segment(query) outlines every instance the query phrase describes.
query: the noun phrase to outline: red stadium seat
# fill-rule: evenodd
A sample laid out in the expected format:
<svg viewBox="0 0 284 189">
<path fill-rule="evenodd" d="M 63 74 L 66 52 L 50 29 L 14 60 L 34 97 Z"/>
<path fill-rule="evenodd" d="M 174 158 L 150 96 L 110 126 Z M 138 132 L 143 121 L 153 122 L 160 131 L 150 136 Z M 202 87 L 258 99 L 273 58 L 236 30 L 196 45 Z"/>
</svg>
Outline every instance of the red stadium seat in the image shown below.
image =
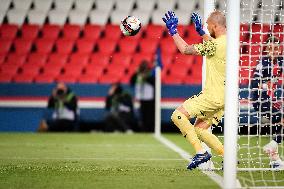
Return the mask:
<svg viewBox="0 0 284 189">
<path fill-rule="evenodd" d="M 85 71 L 84 71 L 86 75 L 90 75 L 99 76 L 104 73 L 104 71 L 106 67 L 102 65 L 100 65 L 93 63 L 88 64 L 85 68 Z"/>
<path fill-rule="evenodd" d="M 184 37 L 186 35 L 188 26 L 186 25 L 178 25 L 177 30 L 178 28 L 178 32 L 181 37 Z M 167 36 L 169 36 L 168 34 Z"/>
<path fill-rule="evenodd" d="M 1 24 L 0 31 L 0 35 L 2 39 L 9 39 L 11 40 L 15 38 L 17 34 L 18 30 L 18 26 L 17 25 L 9 24 L 3 24 L 2 26 Z"/>
<path fill-rule="evenodd" d="M 188 75 L 183 79 L 185 80 L 183 80 L 185 84 L 196 85 L 201 85 L 202 83 L 202 75 L 196 75 L 198 76 L 192 75 Z"/>
<path fill-rule="evenodd" d="M 192 24 L 188 26 L 188 33 L 190 38 L 195 39 L 201 39 L 200 35 L 196 32 L 194 24 Z"/>
<path fill-rule="evenodd" d="M 106 25 L 104 32 L 105 34 L 105 38 L 115 40 L 113 41 L 118 41 L 118 39 L 120 39 L 122 35 L 122 33 L 119 27 L 119 25 Z"/>
<path fill-rule="evenodd" d="M 47 60 L 47 55 L 42 53 L 38 53 L 37 52 L 29 54 L 28 58 L 28 62 L 31 63 L 41 64 L 41 65 L 45 64 L 45 63 Z"/>
<path fill-rule="evenodd" d="M 142 39 L 140 42 L 139 46 L 140 52 L 145 53 L 155 53 L 158 46 L 158 41 L 154 39 L 146 38 L 147 39 Z"/>
<path fill-rule="evenodd" d="M 250 79 L 249 77 L 250 71 L 252 75 L 253 70 L 252 70 L 248 68 L 240 68 L 239 73 L 239 78 L 240 84 L 248 85 L 246 84 L 248 84 Z"/>
<path fill-rule="evenodd" d="M 4 62 L 6 58 L 6 54 L 0 54 L 0 66 L 3 62 L 4 64 Z"/>
<path fill-rule="evenodd" d="M 173 57 L 175 57 L 175 55 L 169 55 L 165 53 L 162 53 L 161 58 L 163 67 L 166 68 L 170 66 L 171 66 L 171 65 L 173 62 Z"/>
<path fill-rule="evenodd" d="M 177 52 L 177 48 L 172 38 L 164 38 L 166 39 L 162 39 L 160 43 L 160 45 L 162 53 L 173 54 Z"/>
<path fill-rule="evenodd" d="M 261 51 L 261 46 L 259 45 L 251 45 L 250 48 L 251 55 L 259 55 Z"/>
<path fill-rule="evenodd" d="M 48 61 L 49 62 L 55 64 L 64 65 L 67 61 L 68 55 L 64 54 L 56 53 L 54 53 L 50 55 Z"/>
<path fill-rule="evenodd" d="M 16 39 L 14 42 L 15 52 L 18 54 L 27 54 L 30 50 L 32 46 L 32 42 L 30 40 L 20 39 Z"/>
<path fill-rule="evenodd" d="M 195 60 L 195 56 L 191 55 L 189 55 L 177 54 L 174 58 L 174 64 L 176 64 L 180 66 L 190 67 L 194 62 Z"/>
<path fill-rule="evenodd" d="M 85 74 L 81 75 L 78 79 L 78 82 L 83 83 L 97 83 L 98 81 L 98 77 L 92 74 Z"/>
<path fill-rule="evenodd" d="M 110 64 L 107 68 L 107 74 L 114 75 L 121 75 L 121 77 L 124 73 L 125 75 L 126 69 L 127 68 L 120 65 L 114 64 Z"/>
<path fill-rule="evenodd" d="M 168 75 L 163 78 L 162 79 L 162 83 L 165 84 L 178 85 L 183 84 L 183 78 L 182 76 L 178 77 L 180 76 L 174 76 Z"/>
<path fill-rule="evenodd" d="M 110 84 L 120 82 L 120 80 L 122 76 L 123 75 L 115 74 L 114 75 L 108 74 L 105 74 L 101 75 L 99 79 L 99 83 Z"/>
<path fill-rule="evenodd" d="M 56 75 L 48 74 L 40 74 L 36 76 L 35 75 L 34 81 L 37 83 L 50 83 L 54 82 L 54 79 Z"/>
<path fill-rule="evenodd" d="M 45 24 L 44 26 L 43 24 L 42 33 L 43 36 L 42 37 L 46 39 L 51 39 L 53 40 L 57 39 L 58 36 L 61 29 L 60 26 L 56 25 L 49 24 Z"/>
<path fill-rule="evenodd" d="M 11 47 L 12 43 L 12 41 L 8 39 L 4 39 L 0 38 L 0 54 L 2 55 L 8 53 Z"/>
<path fill-rule="evenodd" d="M 6 63 L 18 65 L 21 65 L 25 62 L 26 58 L 26 54 L 22 54 L 10 53 L 12 54 L 8 54 L 7 61 Z"/>
<path fill-rule="evenodd" d="M 102 26 L 96 25 L 85 25 L 84 30 L 83 34 L 84 32 L 83 38 L 87 40 L 93 41 L 93 42 L 97 40 L 100 36 L 102 31 Z"/>
<path fill-rule="evenodd" d="M 182 66 L 178 64 L 174 64 L 169 68 L 170 70 L 170 75 L 173 76 L 178 76 L 183 77 L 187 75 L 188 73 L 188 68 L 184 66 Z"/>
<path fill-rule="evenodd" d="M 56 52 L 64 54 L 68 54 L 72 52 L 74 44 L 74 41 L 72 40 L 62 39 L 58 39 L 55 44 L 57 45 L 55 45 L 56 47 Z"/>
<path fill-rule="evenodd" d="M 127 75 L 123 75 L 120 81 L 121 83 L 125 84 L 129 84 L 130 82 L 130 80 L 132 76 L 132 74 L 125 74 Z"/>
<path fill-rule="evenodd" d="M 99 50 L 100 53 L 108 54 L 109 55 L 113 53 L 116 49 L 116 45 L 117 45 L 116 41 L 115 41 L 111 39 L 108 39 L 104 38 L 97 41 L 99 42 L 97 43 Z"/>
<path fill-rule="evenodd" d="M 39 53 L 47 54 L 51 52 L 53 48 L 54 42 L 52 39 L 44 39 L 40 38 L 36 40 L 35 43 L 36 51 Z"/>
<path fill-rule="evenodd" d="M 140 65 L 143 60 L 147 61 L 151 63 L 153 60 L 153 53 L 136 53 L 133 55 L 133 59 L 132 57 L 133 61 L 132 64 L 135 65 Z"/>
<path fill-rule="evenodd" d="M 28 24 L 28 25 L 26 24 L 22 26 L 21 30 L 22 34 L 22 38 L 28 40 L 33 40 L 38 36 L 39 30 L 39 26 L 37 25 Z"/>
<path fill-rule="evenodd" d="M 67 64 L 66 65 L 64 68 L 64 74 L 68 75 L 72 75 L 77 77 L 82 74 L 83 68 L 82 66 L 71 66 Z"/>
<path fill-rule="evenodd" d="M 135 52 L 137 48 L 138 44 L 138 40 L 136 39 L 131 38 L 127 37 L 125 37 L 121 39 L 120 40 L 118 43 L 118 47 L 119 45 L 120 52 L 124 53 L 128 53 L 131 54 Z"/>
<path fill-rule="evenodd" d="M 0 75 L 4 74 L 9 75 L 13 75 L 17 73 L 19 68 L 19 67 L 18 65 L 10 64 L 2 64 L 0 67 L 0 73 L 1 73 Z"/>
<path fill-rule="evenodd" d="M 106 54 L 100 53 L 95 53 L 93 54 L 92 54 L 90 58 L 90 62 L 96 64 L 101 65 L 105 65 L 105 66 L 109 64 L 110 60 L 110 56 Z"/>
<path fill-rule="evenodd" d="M 52 75 L 54 77 L 60 74 L 62 69 L 62 65 L 54 64 L 47 63 L 43 68 L 43 74 L 48 75 Z"/>
<path fill-rule="evenodd" d="M 147 38 L 152 39 L 160 40 L 163 36 L 164 30 L 165 32 L 165 27 L 163 26 L 157 25 L 153 25 L 149 24 L 145 29 L 146 35 Z"/>
<path fill-rule="evenodd" d="M 29 75 L 33 75 L 34 76 L 38 75 L 40 71 L 40 67 L 32 67 L 27 64 L 23 64 L 23 66 L 21 68 L 21 74 Z"/>
<path fill-rule="evenodd" d="M 240 59 L 239 65 L 242 66 L 249 66 L 250 62 L 249 59 L 249 55 L 242 55 L 241 54 Z"/>
<path fill-rule="evenodd" d="M 124 67 L 128 66 L 131 62 L 132 59 L 131 55 L 124 53 L 117 53 L 113 54 L 111 63 L 117 65 Z"/>
<path fill-rule="evenodd" d="M 63 38 L 70 40 L 75 40 L 79 37 L 81 29 L 79 25 L 67 24 L 66 23 L 63 27 Z"/>
<path fill-rule="evenodd" d="M 35 76 L 36 75 L 30 74 L 18 74 L 13 77 L 13 81 L 19 83 L 32 83 Z"/>
<path fill-rule="evenodd" d="M 84 53 L 73 53 L 70 57 L 69 65 L 70 64 L 79 64 L 83 66 L 87 64 L 89 60 L 89 55 Z"/>
<path fill-rule="evenodd" d="M 0 83 L 10 83 L 12 80 L 13 76 L 14 75 L 10 74 L 1 73 L 0 76 Z"/>
<path fill-rule="evenodd" d="M 76 83 L 77 79 L 78 76 L 76 75 L 62 74 L 56 77 L 56 79 L 57 82 L 74 83 Z"/>
<path fill-rule="evenodd" d="M 88 39 L 79 39 L 79 41 L 78 39 L 76 43 L 77 51 L 77 52 L 82 53 L 91 53 L 94 49 L 94 45 L 96 44 L 92 41 Z"/>
</svg>

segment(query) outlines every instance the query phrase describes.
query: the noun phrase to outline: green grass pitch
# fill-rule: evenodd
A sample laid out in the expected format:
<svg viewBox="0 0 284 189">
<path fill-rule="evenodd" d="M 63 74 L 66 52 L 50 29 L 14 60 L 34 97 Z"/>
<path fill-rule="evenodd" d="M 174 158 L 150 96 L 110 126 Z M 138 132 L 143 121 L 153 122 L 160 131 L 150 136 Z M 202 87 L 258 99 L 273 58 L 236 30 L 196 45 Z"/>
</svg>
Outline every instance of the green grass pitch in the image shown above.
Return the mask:
<svg viewBox="0 0 284 189">
<path fill-rule="evenodd" d="M 30 133 L 24 134 L 1 133 L 0 138 L 0 188 L 89 188 L 133 188 L 137 189 L 142 188 L 206 188 L 219 188 L 219 186 L 199 170 L 190 171 L 186 170 L 187 161 L 183 159 L 177 154 L 156 140 L 152 134 L 107 134 L 103 133 L 69 134 L 34 134 Z M 166 137 L 185 150 L 192 154 L 193 151 L 180 134 L 167 134 Z M 284 173 L 278 173 L 283 177 Z M 217 162 L 222 160 L 216 158 Z M 222 174 L 221 170 L 217 173 Z"/>
</svg>

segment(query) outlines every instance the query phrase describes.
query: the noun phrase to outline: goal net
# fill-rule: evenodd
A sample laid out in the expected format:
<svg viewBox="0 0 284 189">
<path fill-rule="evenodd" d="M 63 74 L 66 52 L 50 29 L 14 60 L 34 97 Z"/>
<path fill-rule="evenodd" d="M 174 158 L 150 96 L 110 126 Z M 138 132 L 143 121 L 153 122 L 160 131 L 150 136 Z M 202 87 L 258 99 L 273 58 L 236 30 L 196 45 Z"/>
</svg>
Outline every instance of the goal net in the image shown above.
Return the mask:
<svg viewBox="0 0 284 189">
<path fill-rule="evenodd" d="M 277 61 L 283 58 L 283 35 L 284 17 L 283 4 L 283 0 L 241 0 L 240 19 L 240 49 L 239 86 L 239 128 L 238 151 L 239 168 L 238 177 L 243 186 L 255 187 L 259 186 L 266 187 L 280 186 L 284 187 L 284 175 L 283 171 L 277 171 L 270 166 L 271 159 L 263 150 L 264 145 L 268 144 L 274 138 L 276 134 L 283 135 L 281 123 L 283 120 L 283 109 L 282 105 L 283 97 L 283 65 Z M 278 145 L 279 155 L 282 160 L 284 156 L 284 143 Z M 282 51 L 280 54 L 273 51 L 278 51 L 273 47 L 277 47 Z M 275 108 L 276 103 L 280 106 L 277 112 Z M 271 38 L 273 36 L 278 38 Z"/>
</svg>

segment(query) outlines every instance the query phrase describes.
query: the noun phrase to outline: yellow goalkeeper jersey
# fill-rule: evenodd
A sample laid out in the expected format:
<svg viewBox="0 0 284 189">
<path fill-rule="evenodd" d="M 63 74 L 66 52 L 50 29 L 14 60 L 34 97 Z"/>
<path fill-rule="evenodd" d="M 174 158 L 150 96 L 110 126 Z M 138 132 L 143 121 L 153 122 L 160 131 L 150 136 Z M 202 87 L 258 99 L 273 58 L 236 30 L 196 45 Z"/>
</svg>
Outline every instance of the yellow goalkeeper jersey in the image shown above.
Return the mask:
<svg viewBox="0 0 284 189">
<path fill-rule="evenodd" d="M 206 78 L 205 85 L 202 91 L 208 98 L 221 105 L 224 105 L 224 96 L 225 84 L 226 50 L 226 35 L 223 35 L 215 39 L 213 39 L 209 41 L 204 41 L 203 43 L 194 45 L 195 48 L 197 52 L 203 56 L 206 56 Z"/>
</svg>

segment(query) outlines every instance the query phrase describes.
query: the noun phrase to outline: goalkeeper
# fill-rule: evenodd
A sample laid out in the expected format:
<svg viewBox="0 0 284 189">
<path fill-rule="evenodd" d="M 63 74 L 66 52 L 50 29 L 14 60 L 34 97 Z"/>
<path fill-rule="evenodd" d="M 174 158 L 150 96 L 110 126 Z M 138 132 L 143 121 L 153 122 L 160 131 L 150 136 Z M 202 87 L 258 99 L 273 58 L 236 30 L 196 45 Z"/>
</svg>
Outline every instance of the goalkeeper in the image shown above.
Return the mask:
<svg viewBox="0 0 284 189">
<path fill-rule="evenodd" d="M 206 34 L 202 28 L 201 17 L 196 13 L 192 14 L 191 18 L 199 35 L 203 38 L 204 42 L 199 44 L 189 45 L 179 36 L 177 29 L 178 19 L 173 12 L 168 11 L 163 19 L 166 24 L 169 33 L 172 37 L 177 47 L 182 54 L 191 55 L 197 55 L 206 56 L 206 81 L 203 90 L 197 95 L 195 95 L 188 99 L 172 113 L 171 119 L 180 130 L 182 134 L 192 145 L 195 149 L 196 153 L 191 162 L 186 168 L 191 170 L 197 167 L 201 164 L 211 159 L 211 154 L 201 147 L 201 140 L 220 155 L 224 155 L 224 149 L 222 144 L 217 137 L 207 130 L 213 124 L 218 124 L 224 113 L 224 100 L 225 78 L 226 50 L 226 17 L 219 11 L 212 12 L 207 20 L 207 28 L 210 34 L 211 35 Z M 193 126 L 189 120 L 191 118 L 196 118 L 196 122 Z"/>
<path fill-rule="evenodd" d="M 283 141 L 281 134 L 282 129 L 283 125 L 283 113 L 282 115 L 283 104 L 282 103 L 283 99 L 278 99 L 276 92 L 280 84 L 282 86 L 283 84 L 279 82 L 279 78 L 282 78 L 283 68 L 283 55 L 281 55 L 283 51 L 280 45 L 280 40 L 276 37 L 273 36 L 268 38 L 267 45 L 266 49 L 267 55 L 262 58 L 261 63 L 257 67 L 251 82 L 251 88 L 252 86 L 251 94 L 254 109 L 261 114 L 261 118 L 262 122 L 273 123 L 271 124 L 276 125 L 276 134 L 273 139 L 268 144 L 264 146 L 263 150 L 269 155 L 270 159 L 270 163 L 271 167 L 276 168 L 284 169 L 284 162 L 280 158 L 278 152 L 278 145 Z M 282 92 L 282 88 L 279 87 L 279 92 Z"/>
</svg>

